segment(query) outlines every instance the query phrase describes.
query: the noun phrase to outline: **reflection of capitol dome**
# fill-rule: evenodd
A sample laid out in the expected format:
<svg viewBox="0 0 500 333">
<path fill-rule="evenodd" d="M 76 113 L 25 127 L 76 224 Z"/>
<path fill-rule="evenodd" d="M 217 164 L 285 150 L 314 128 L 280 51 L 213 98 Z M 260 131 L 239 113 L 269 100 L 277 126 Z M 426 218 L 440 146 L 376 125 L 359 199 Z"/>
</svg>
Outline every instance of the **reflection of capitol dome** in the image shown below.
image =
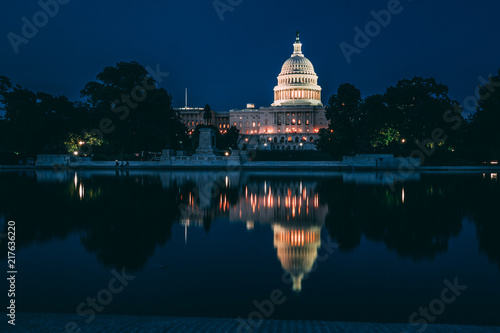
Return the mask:
<svg viewBox="0 0 500 333">
<path fill-rule="evenodd" d="M 304 275 L 310 272 L 318 255 L 318 249 L 321 245 L 320 233 L 322 228 L 318 226 L 298 228 L 273 225 L 274 235 L 274 245 L 277 250 L 277 255 L 281 263 L 284 270 L 290 273 L 293 281 L 293 290 L 297 292 L 301 291 L 301 286 Z"/>
<path fill-rule="evenodd" d="M 297 32 L 296 42 L 294 44 L 294 52 L 290 58 L 282 65 L 282 70 L 278 77 L 278 85 L 274 88 L 275 96 L 273 106 L 299 105 L 322 106 L 321 99 L 321 92 L 322 88 L 317 84 L 318 78 L 314 70 L 312 63 L 302 54 L 302 45 L 299 38 L 299 33 Z"/>
</svg>

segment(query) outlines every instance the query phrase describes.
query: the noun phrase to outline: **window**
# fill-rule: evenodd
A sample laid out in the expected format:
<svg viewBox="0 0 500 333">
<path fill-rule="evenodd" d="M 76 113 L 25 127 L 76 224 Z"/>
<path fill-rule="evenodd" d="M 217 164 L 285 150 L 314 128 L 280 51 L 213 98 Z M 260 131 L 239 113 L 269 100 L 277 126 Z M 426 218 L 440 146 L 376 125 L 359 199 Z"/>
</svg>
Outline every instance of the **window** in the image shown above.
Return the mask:
<svg viewBox="0 0 500 333">
<path fill-rule="evenodd" d="M 268 119 L 265 119 L 265 125 L 268 125 Z"/>
<path fill-rule="evenodd" d="M 243 125 L 241 121 L 239 124 L 240 129 L 242 126 L 243 128 Z"/>
<path fill-rule="evenodd" d="M 256 123 L 254 121 L 252 124 L 252 127 L 256 127 Z"/>
<path fill-rule="evenodd" d="M 288 142 L 292 142 L 292 137 L 290 137 L 292 136 L 288 137 Z"/>
<path fill-rule="evenodd" d="M 298 120 L 298 125 L 301 125 L 301 119 Z"/>
<path fill-rule="evenodd" d="M 309 119 L 306 119 L 306 125 L 309 125 Z"/>
<path fill-rule="evenodd" d="M 249 122 L 247 120 L 246 122 L 246 127 L 250 126 L 249 125 Z"/>
<path fill-rule="evenodd" d="M 238 126 L 237 125 L 236 121 L 235 123 L 234 121 L 234 127 Z"/>
</svg>

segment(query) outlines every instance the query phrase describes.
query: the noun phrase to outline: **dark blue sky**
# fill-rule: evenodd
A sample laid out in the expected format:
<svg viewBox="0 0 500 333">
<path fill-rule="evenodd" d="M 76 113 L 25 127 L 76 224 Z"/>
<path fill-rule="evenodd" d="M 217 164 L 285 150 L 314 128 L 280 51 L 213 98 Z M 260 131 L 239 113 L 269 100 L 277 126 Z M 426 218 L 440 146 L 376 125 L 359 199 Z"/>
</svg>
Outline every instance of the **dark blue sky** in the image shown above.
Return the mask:
<svg viewBox="0 0 500 333">
<path fill-rule="evenodd" d="M 174 96 L 174 106 L 184 106 L 184 88 L 190 91 L 190 106 L 203 106 L 208 102 L 216 111 L 243 107 L 251 101 L 258 106 L 266 106 L 272 103 L 274 87 L 283 62 L 291 55 L 296 30 L 300 28 L 304 54 L 313 62 L 323 90 L 323 103 L 336 91 L 339 84 L 347 82 L 354 84 L 366 95 L 384 92 L 386 87 L 394 84 L 400 79 L 416 76 L 433 77 L 450 87 L 450 96 L 460 101 L 473 93 L 479 82 L 477 77 L 496 73 L 500 65 L 499 17 L 500 2 L 492 0 L 458 1 L 428 0 L 401 0 L 402 11 L 358 54 L 352 54 L 352 62 L 348 64 L 338 45 L 342 42 L 354 44 L 354 27 L 364 28 L 373 18 L 369 12 L 386 9 L 390 0 L 283 1 L 244 0 L 231 11 L 224 12 L 224 21 L 220 20 L 211 0 L 171 1 L 149 0 L 135 1 L 71 0 L 60 7 L 60 11 L 26 44 L 21 44 L 17 55 L 6 36 L 11 32 L 21 35 L 22 17 L 32 18 L 42 7 L 34 0 L 3 2 L 0 12 L 0 74 L 29 89 L 68 96 L 72 100 L 79 99 L 79 91 L 106 66 L 113 66 L 120 61 L 137 61 L 145 66 L 155 67 L 158 63 L 162 71 L 171 73 L 161 85 Z M 221 0 L 224 4 L 238 0 Z"/>
</svg>

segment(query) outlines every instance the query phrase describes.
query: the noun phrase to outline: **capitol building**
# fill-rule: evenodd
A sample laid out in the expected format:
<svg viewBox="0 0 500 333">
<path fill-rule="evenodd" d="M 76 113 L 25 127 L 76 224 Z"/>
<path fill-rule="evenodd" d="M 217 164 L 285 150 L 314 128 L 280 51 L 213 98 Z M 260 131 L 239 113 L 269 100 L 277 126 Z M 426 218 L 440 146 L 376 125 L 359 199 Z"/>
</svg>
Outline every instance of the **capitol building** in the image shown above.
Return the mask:
<svg viewBox="0 0 500 333">
<path fill-rule="evenodd" d="M 240 131 L 240 138 L 238 144 L 241 147 L 245 146 L 249 149 L 268 150 L 316 150 L 314 143 L 319 137 L 319 129 L 328 127 L 328 122 L 325 115 L 325 109 L 321 101 L 321 93 L 322 89 L 318 84 L 318 77 L 314 70 L 313 64 L 302 54 L 302 42 L 301 44 L 298 31 L 293 48 L 293 54 L 284 64 L 278 77 L 278 83 L 274 90 L 274 102 L 268 107 L 255 108 L 254 104 L 248 104 L 246 109 L 235 109 L 223 112 L 212 111 L 212 123 L 224 134 L 232 125 Z M 186 101 L 186 107 L 175 109 L 191 133 L 197 125 L 203 124 L 204 108 L 189 108 Z"/>
</svg>

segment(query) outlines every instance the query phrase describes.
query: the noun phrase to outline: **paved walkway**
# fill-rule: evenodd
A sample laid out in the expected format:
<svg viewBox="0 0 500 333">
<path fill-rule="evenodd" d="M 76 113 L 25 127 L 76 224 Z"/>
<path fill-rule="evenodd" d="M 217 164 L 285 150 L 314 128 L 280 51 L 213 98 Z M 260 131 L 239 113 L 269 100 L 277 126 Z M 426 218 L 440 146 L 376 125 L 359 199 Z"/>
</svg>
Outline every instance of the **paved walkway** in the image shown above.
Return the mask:
<svg viewBox="0 0 500 333">
<path fill-rule="evenodd" d="M 17 315 L 15 328 L 6 324 L 3 316 L 0 326 L 0 332 L 47 333 L 79 332 L 98 333 L 156 332 L 208 333 L 266 333 L 271 332 L 298 333 L 341 332 L 345 333 L 358 332 L 369 333 L 373 332 L 388 333 L 412 333 L 423 327 L 412 327 L 407 324 L 382 324 L 312 321 L 292 321 L 270 320 L 264 322 L 257 328 L 244 329 L 236 319 L 151 317 L 147 316 L 123 316 L 99 315 L 92 322 L 87 324 L 83 321 L 71 322 L 79 318 L 75 315 L 61 314 L 32 314 L 22 313 Z M 431 325 L 421 332 L 430 333 L 459 333 L 479 333 L 500 332 L 500 327 L 457 326 L 453 325 Z"/>
</svg>

